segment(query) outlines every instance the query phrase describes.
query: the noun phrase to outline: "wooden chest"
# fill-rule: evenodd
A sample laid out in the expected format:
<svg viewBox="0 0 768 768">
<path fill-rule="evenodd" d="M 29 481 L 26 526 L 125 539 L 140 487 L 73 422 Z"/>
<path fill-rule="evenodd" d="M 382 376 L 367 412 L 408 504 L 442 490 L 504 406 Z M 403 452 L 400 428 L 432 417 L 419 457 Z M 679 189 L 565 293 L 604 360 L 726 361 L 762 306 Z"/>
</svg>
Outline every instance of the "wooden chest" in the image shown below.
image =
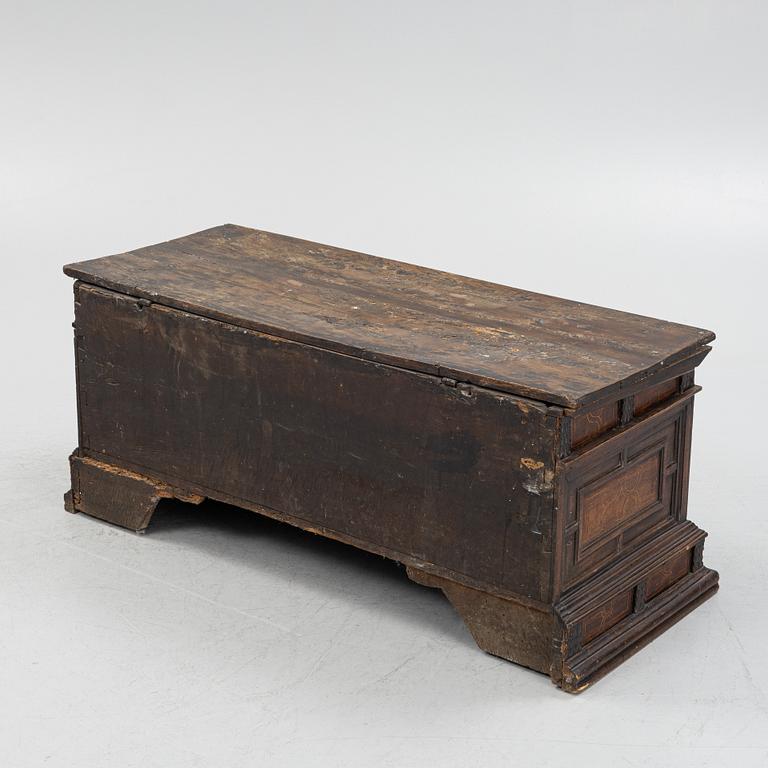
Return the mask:
<svg viewBox="0 0 768 768">
<path fill-rule="evenodd" d="M 71 457 L 72 484 L 67 507 L 136 530 L 146 529 L 159 498 L 174 497 L 197 503 L 206 497 L 228 502 L 399 561 L 414 581 L 444 590 L 483 650 L 545 673 L 567 691 L 581 690 L 716 591 L 718 575 L 701 564 L 705 533 L 686 518 L 695 368 L 709 351 L 709 331 L 536 294 L 251 229 L 226 225 L 165 243 L 64 267 L 75 282 L 75 328 L 79 445 Z"/>
</svg>

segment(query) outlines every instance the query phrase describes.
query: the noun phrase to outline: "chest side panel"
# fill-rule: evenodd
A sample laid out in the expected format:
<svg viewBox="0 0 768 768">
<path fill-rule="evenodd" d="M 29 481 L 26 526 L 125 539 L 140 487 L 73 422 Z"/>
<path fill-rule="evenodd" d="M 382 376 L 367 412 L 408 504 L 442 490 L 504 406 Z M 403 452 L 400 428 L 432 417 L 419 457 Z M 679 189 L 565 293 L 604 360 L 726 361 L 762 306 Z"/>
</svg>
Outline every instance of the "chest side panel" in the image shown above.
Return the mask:
<svg viewBox="0 0 768 768">
<path fill-rule="evenodd" d="M 82 451 L 91 456 L 107 456 L 152 474 L 247 500 L 427 563 L 434 563 L 492 588 L 544 601 L 550 594 L 553 500 L 552 482 L 557 423 L 544 406 L 531 401 L 284 340 L 83 284 L 77 285 L 76 324 Z"/>
<path fill-rule="evenodd" d="M 578 451 L 564 461 L 561 470 L 561 498 L 558 506 L 564 510 L 564 531 L 562 572 L 565 586 L 572 585 L 668 527 L 685 520 L 693 394 L 692 390 L 687 394 L 668 400 L 651 415 L 645 416 L 650 407 L 642 411 L 639 420 L 605 438 L 594 447 Z"/>
</svg>

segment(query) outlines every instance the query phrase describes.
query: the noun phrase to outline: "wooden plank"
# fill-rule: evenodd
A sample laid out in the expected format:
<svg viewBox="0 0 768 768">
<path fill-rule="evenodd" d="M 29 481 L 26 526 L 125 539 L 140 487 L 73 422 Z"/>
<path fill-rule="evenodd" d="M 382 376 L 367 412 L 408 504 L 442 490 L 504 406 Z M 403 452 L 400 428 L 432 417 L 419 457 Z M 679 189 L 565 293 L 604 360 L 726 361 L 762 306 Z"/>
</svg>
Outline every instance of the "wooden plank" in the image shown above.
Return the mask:
<svg viewBox="0 0 768 768">
<path fill-rule="evenodd" d="M 600 398 L 688 356 L 715 337 L 710 331 L 556 298 L 243 227 L 225 225 L 179 239 L 121 254 L 66 266 L 65 273 L 87 282 L 243 327 L 407 369 L 441 375 L 571 408 Z"/>
<path fill-rule="evenodd" d="M 405 553 L 409 563 L 431 563 L 494 591 L 543 602 L 551 599 L 551 562 L 554 508 L 553 480 L 558 420 L 545 405 L 482 388 L 453 386 L 439 378 L 315 348 L 194 315 L 81 283 L 76 295 L 76 331 L 80 394 L 82 404 L 80 446 L 83 455 L 128 467 L 176 487 L 242 499 L 278 511 L 294 519 L 365 542 L 370 549 Z"/>
</svg>

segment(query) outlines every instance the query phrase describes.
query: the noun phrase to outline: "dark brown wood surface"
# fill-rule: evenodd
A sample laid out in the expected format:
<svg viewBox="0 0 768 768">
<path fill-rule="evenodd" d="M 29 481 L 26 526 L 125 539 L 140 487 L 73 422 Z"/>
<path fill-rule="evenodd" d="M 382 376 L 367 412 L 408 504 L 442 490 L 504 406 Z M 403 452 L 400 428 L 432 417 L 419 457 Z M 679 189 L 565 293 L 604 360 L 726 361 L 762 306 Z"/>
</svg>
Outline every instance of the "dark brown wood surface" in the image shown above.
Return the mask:
<svg viewBox="0 0 768 768">
<path fill-rule="evenodd" d="M 710 331 L 538 294 L 292 238 L 232 225 L 225 225 L 175 240 L 121 254 L 68 265 L 64 272 L 86 282 L 254 330 L 363 358 L 485 386 L 551 403 L 573 407 L 602 397 L 688 356 L 715 337 Z"/>
<path fill-rule="evenodd" d="M 186 311 L 152 291 L 119 291 L 78 280 L 75 286 L 75 339 L 80 443 L 70 459 L 72 485 L 66 496 L 66 507 L 137 531 L 146 529 L 161 499 L 176 498 L 200 504 L 205 498 L 234 504 L 399 561 L 416 582 L 442 589 L 461 615 L 481 649 L 546 673 L 566 690 L 579 692 L 716 591 L 718 574 L 703 566 L 704 532 L 685 520 L 695 368 L 710 348 L 702 343 L 647 376 L 621 384 L 619 393 L 602 392 L 581 409 L 572 410 L 426 370 L 415 370 L 322 346 L 246 327 L 248 320 L 215 318 L 213 310 Z M 456 350 L 466 349 L 479 327 L 468 328 Z M 241 294 L 213 289 L 213 299 Z M 398 325 L 386 339 L 405 339 Z M 130 259 L 106 259 L 123 270 Z M 141 281 L 151 284 L 151 264 Z M 534 327 L 526 339 L 543 338 Z M 188 252 L 179 263 L 194 261 Z"/>
<path fill-rule="evenodd" d="M 627 427 L 601 437 L 584 450 L 573 454 L 558 465 L 558 473 L 564 484 L 557 506 L 565 513 L 562 564 L 563 586 L 571 586 L 667 527 L 686 520 L 686 475 L 690 451 L 692 398 L 698 388 L 694 387 L 636 419 Z"/>
<path fill-rule="evenodd" d="M 89 512 L 88 495 L 111 519 L 114 495 L 127 487 L 141 503 L 123 497 L 124 505 L 141 507 L 133 516 L 143 521 L 159 495 L 180 495 L 168 487 L 244 505 L 255 503 L 310 528 L 317 526 L 410 565 L 435 565 L 453 578 L 542 603 L 552 598 L 550 555 L 553 549 L 554 468 L 559 418 L 547 406 L 508 394 L 471 386 L 456 386 L 434 377 L 307 346 L 155 304 L 146 305 L 126 295 L 79 283 L 76 292 L 76 343 L 80 412 L 80 457 L 75 458 L 81 511 Z M 101 468 L 102 487 L 97 494 L 86 482 Z M 103 466 L 118 465 L 130 471 L 104 471 Z M 131 473 L 154 478 L 139 482 Z"/>
</svg>

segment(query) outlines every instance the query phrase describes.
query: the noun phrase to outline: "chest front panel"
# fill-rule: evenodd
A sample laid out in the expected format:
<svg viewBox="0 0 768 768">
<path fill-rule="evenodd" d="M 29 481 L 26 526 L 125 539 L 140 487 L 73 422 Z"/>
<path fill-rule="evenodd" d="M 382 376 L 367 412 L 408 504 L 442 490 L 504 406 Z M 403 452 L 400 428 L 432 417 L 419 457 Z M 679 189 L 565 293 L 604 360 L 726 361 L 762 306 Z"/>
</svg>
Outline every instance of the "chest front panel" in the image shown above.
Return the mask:
<svg viewBox="0 0 768 768">
<path fill-rule="evenodd" d="M 81 447 L 91 456 L 110 458 L 169 481 L 177 480 L 253 502 L 409 557 L 438 564 L 470 579 L 534 599 L 545 599 L 550 590 L 554 450 L 557 421 L 544 406 L 519 398 L 294 343 L 95 287 L 80 285 L 76 317 L 77 355 L 81 404 Z"/>
</svg>

